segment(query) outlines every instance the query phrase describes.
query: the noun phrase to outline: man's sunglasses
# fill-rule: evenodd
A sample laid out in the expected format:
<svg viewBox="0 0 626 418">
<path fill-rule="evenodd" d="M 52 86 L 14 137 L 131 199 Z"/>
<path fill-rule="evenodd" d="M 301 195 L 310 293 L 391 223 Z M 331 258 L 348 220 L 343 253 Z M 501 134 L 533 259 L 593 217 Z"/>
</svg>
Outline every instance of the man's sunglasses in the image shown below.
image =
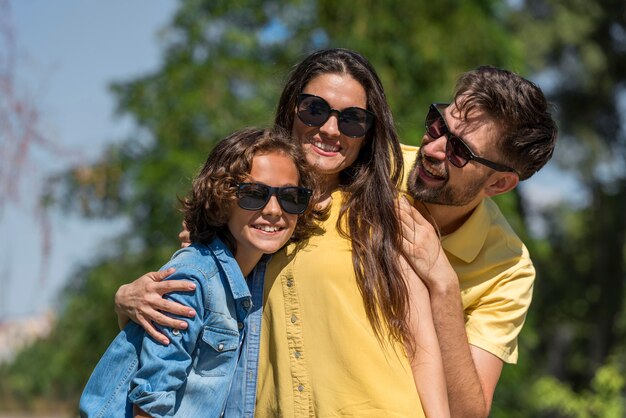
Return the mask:
<svg viewBox="0 0 626 418">
<path fill-rule="evenodd" d="M 292 214 L 302 214 L 307 208 L 312 192 L 309 188 L 292 186 L 282 187 L 272 187 L 259 183 L 238 183 L 237 188 L 238 205 L 243 209 L 254 211 L 264 208 L 272 196 L 275 195 L 281 208 L 286 212 Z"/>
<path fill-rule="evenodd" d="M 425 126 L 427 134 L 434 139 L 445 136 L 447 140 L 446 147 L 446 158 L 455 166 L 461 168 L 465 166 L 471 159 L 497 171 L 504 172 L 517 172 L 508 166 L 493 162 L 484 158 L 477 156 L 461 138 L 451 133 L 442 114 L 442 110 L 449 106 L 449 104 L 438 104 L 431 104 L 425 122 Z"/>
<path fill-rule="evenodd" d="M 331 108 L 327 101 L 320 97 L 309 94 L 302 93 L 297 96 L 297 116 L 306 126 L 317 127 L 323 126 L 333 113 L 337 115 L 338 121 L 338 128 L 341 133 L 349 137 L 355 138 L 362 137 L 366 134 L 373 124 L 375 118 L 373 113 L 365 109 L 357 107 L 349 107 L 340 111 L 336 109 Z"/>
</svg>

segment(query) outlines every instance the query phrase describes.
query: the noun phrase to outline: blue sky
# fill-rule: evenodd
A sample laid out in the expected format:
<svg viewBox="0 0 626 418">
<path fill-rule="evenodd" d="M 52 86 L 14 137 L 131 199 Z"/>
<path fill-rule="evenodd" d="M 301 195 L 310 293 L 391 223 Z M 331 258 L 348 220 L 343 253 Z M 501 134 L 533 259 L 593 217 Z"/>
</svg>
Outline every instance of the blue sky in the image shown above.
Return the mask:
<svg viewBox="0 0 626 418">
<path fill-rule="evenodd" d="M 52 232 L 52 247 L 48 264 L 43 266 L 41 254 L 42 234 L 35 211 L 36 195 L 46 175 L 68 166 L 72 161 L 91 160 L 98 156 L 108 141 L 121 139 L 133 128 L 128 120 L 113 117 L 115 103 L 107 87 L 111 81 L 128 80 L 158 68 L 161 60 L 157 32 L 169 22 L 179 2 L 172 0 L 10 0 L 10 7 L 19 55 L 17 70 L 18 88 L 35 98 L 40 115 L 40 128 L 57 143 L 77 154 L 73 157 L 57 156 L 44 152 L 34 152 L 22 175 L 19 199 L 8 204 L 0 214 L 0 287 L 0 320 L 42 312 L 52 306 L 57 295 L 76 266 L 88 263 L 92 255 L 106 247 L 106 240 L 123 226 L 119 223 L 84 221 L 53 212 L 51 220 Z M 39 274 L 45 266 L 45 274 Z"/>
<path fill-rule="evenodd" d="M 44 178 L 74 162 L 95 159 L 109 142 L 121 139 L 132 130 L 131 121 L 112 117 L 115 103 L 107 88 L 110 82 L 128 80 L 158 68 L 160 64 L 160 47 L 157 34 L 169 21 L 178 4 L 176 0 L 10 0 L 16 39 L 20 55 L 18 63 L 19 82 L 36 97 L 36 103 L 41 115 L 41 128 L 57 143 L 75 152 L 79 157 L 66 158 L 40 152 L 35 153 L 21 180 L 19 201 L 6 205 L 0 215 L 0 320 L 40 313 L 54 306 L 58 294 L 77 267 L 88 263 L 97 252 L 106 250 L 107 240 L 123 228 L 124 224 L 80 219 L 53 212 L 51 220 L 52 234 L 51 253 L 47 264 L 42 263 L 42 233 L 35 213 L 35 200 Z M 548 167 L 526 183 L 521 190 L 537 202 L 548 202 L 559 198 L 567 190 L 573 190 L 572 183 Z"/>
</svg>

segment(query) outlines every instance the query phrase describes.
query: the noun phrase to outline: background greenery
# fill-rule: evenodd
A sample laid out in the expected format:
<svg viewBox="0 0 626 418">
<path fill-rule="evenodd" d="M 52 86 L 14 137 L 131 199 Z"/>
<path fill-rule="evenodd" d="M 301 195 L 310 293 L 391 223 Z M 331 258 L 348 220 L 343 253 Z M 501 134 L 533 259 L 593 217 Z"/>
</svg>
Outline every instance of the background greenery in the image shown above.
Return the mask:
<svg viewBox="0 0 626 418">
<path fill-rule="evenodd" d="M 23 351 L 12 364 L 0 367 L 0 403 L 8 408 L 66 403 L 72 411 L 93 367 L 117 331 L 111 300 L 118 286 L 162 265 L 176 248 L 179 225 L 176 198 L 185 194 L 191 179 L 216 140 L 245 125 L 269 125 L 289 68 L 315 49 L 339 46 L 358 50 L 370 59 L 382 77 L 403 142 L 417 144 L 421 137 L 424 112 L 431 101 L 449 99 L 456 77 L 465 70 L 487 63 L 508 68 L 538 80 L 555 106 L 561 132 L 557 161 L 563 172 L 578 179 L 586 204 L 576 207 L 565 204 L 544 209 L 539 215 L 547 227 L 541 236 L 527 233 L 529 205 L 517 192 L 498 199 L 530 248 L 538 270 L 534 301 L 521 338 L 520 365 L 506 366 L 495 395 L 492 417 L 625 417 L 624 351 L 626 324 L 624 309 L 626 214 L 626 128 L 626 3 L 622 0 L 366 0 L 351 3 L 322 0 L 261 1 L 181 0 L 163 41 L 163 66 L 154 74 L 112 85 L 120 114 L 131 115 L 140 129 L 119 144 L 110 147 L 96 165 L 77 167 L 50 180 L 45 202 L 88 218 L 127 218 L 133 227 L 116 240 L 116 246 L 91 264 L 78 269 L 65 293 L 60 318 L 50 336 Z"/>
</svg>

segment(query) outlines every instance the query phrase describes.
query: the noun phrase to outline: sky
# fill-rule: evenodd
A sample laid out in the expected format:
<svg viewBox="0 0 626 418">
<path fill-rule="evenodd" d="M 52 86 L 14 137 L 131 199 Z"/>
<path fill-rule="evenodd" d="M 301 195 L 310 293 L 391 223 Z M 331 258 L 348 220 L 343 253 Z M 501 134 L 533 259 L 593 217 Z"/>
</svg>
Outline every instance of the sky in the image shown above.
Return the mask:
<svg viewBox="0 0 626 418">
<path fill-rule="evenodd" d="M 75 268 L 88 263 L 123 226 L 120 222 L 85 221 L 53 211 L 51 215 L 51 253 L 45 265 L 42 255 L 42 229 L 36 212 L 36 198 L 46 176 L 83 160 L 91 161 L 97 157 L 109 142 L 122 139 L 133 127 L 128 119 L 114 117 L 115 100 L 107 88 L 111 82 L 129 80 L 159 68 L 161 58 L 158 31 L 169 23 L 178 3 L 174 0 L 9 0 L 18 57 L 16 71 L 18 86 L 34 98 L 40 114 L 40 128 L 53 140 L 69 152 L 64 155 L 35 151 L 20 180 L 18 198 L 5 205 L 0 215 L 0 321 L 41 313 L 55 306 L 57 296 Z"/>
<path fill-rule="evenodd" d="M 0 321 L 44 313 L 56 306 L 59 293 L 79 266 L 88 264 L 96 254 L 106 248 L 107 241 L 126 226 L 122 223 L 79 219 L 56 211 L 51 211 L 51 252 L 46 262 L 42 256 L 43 234 L 35 210 L 38 193 L 46 176 L 58 172 L 73 163 L 95 160 L 110 142 L 121 139 L 133 129 L 130 120 L 113 117 L 115 102 L 107 87 L 111 82 L 129 80 L 157 69 L 162 58 L 157 32 L 168 24 L 178 4 L 176 0 L 10 0 L 10 6 L 19 55 L 17 80 L 33 93 L 41 116 L 41 128 L 58 144 L 72 152 L 72 157 L 55 156 L 48 153 L 34 153 L 19 185 L 19 199 L 5 205 L 0 214 Z M 521 191 L 536 202 L 547 203 L 560 199 L 565 190 L 572 190 L 574 183 L 557 174 L 549 166 L 524 185 Z"/>
</svg>

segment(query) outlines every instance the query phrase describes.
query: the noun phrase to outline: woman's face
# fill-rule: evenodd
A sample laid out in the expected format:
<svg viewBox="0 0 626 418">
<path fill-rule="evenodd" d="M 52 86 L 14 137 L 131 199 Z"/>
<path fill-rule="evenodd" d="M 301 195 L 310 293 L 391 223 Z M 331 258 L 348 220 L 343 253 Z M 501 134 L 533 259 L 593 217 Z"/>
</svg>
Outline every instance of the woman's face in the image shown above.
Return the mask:
<svg viewBox="0 0 626 418">
<path fill-rule="evenodd" d="M 293 233 L 299 216 L 283 211 L 277 200 L 277 196 L 271 196 L 266 205 L 258 210 L 245 210 L 234 204 L 230 212 L 228 227 L 236 242 L 237 247 L 235 258 L 243 271 L 245 266 L 254 266 L 263 254 L 270 254 L 276 252 L 289 240 Z M 254 156 L 250 172 L 246 182 L 263 184 L 272 187 L 299 186 L 299 173 L 292 159 L 279 151 Z"/>
<path fill-rule="evenodd" d="M 322 175 L 326 185 L 335 188 L 339 183 L 339 173 L 353 164 L 357 157 L 364 141 L 364 137 L 355 138 L 349 137 L 341 133 L 338 128 L 338 117 L 334 112 L 323 125 L 318 127 L 307 126 L 295 114 L 292 132 L 293 136 L 299 139 L 305 151 L 307 159 Z M 340 111 L 349 107 L 367 108 L 367 97 L 363 86 L 350 75 L 337 73 L 321 74 L 313 79 L 304 87 L 302 93 L 311 94 L 323 98 L 332 108 Z"/>
</svg>

